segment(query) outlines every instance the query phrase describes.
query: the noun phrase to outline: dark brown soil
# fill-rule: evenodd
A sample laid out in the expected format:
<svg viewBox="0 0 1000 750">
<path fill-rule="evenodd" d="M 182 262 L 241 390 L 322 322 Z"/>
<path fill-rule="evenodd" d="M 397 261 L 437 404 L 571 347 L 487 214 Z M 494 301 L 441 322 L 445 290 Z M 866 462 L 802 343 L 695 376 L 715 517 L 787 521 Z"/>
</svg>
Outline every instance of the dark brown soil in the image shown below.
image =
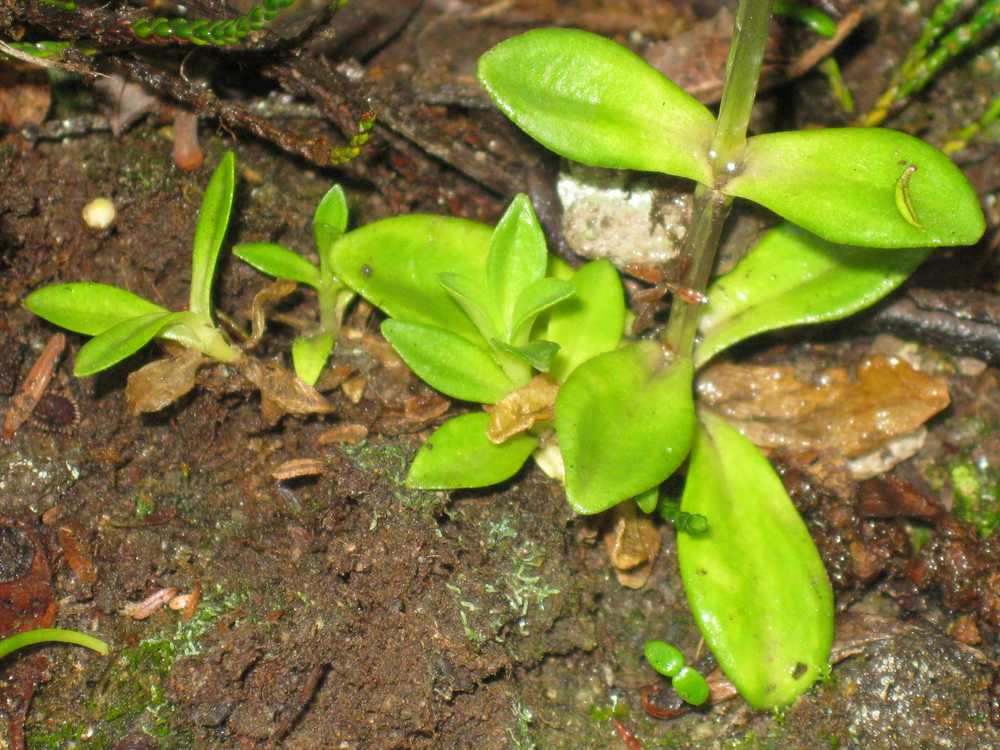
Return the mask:
<svg viewBox="0 0 1000 750">
<path fill-rule="evenodd" d="M 640 689 L 655 677 L 642 660 L 642 642 L 656 636 L 695 653 L 699 638 L 681 591 L 670 526 L 650 581 L 639 591 L 619 586 L 598 536 L 603 520 L 574 516 L 557 487 L 532 466 L 499 489 L 451 493 L 411 491 L 400 483 L 428 425 L 401 417 L 404 399 L 429 396 L 423 385 L 380 369 L 376 338 L 341 340 L 334 362 L 359 369 L 367 384 L 357 404 L 336 390 L 333 415 L 264 425 L 257 396 L 222 365 L 201 371 L 197 390 L 157 415 L 129 416 L 122 396 L 127 375 L 157 356 L 154 346 L 98 377 L 77 381 L 69 373 L 83 337 L 73 335 L 49 389 L 79 404 L 80 421 L 59 433 L 31 420 L 0 448 L 0 523 L 37 533 L 53 571 L 56 624 L 96 633 L 113 645 L 110 657 L 58 646 L 36 653 L 44 662 L 32 673 L 10 670 L 7 681 L 40 682 L 24 725 L 29 748 L 201 748 L 569 750 L 616 748 L 975 748 L 1000 746 L 995 665 L 1000 621 L 1000 544 L 945 514 L 883 509 L 886 489 L 828 482 L 791 465 L 784 476 L 818 539 L 843 607 L 870 615 L 865 637 L 842 667 L 782 716 L 754 715 L 738 699 L 666 723 L 647 718 L 640 707 Z M 545 179 L 547 159 L 498 116 L 433 77 L 461 78 L 460 55 L 473 55 L 483 40 L 446 27 L 449 3 L 424 3 L 417 17 L 365 64 L 388 75 L 411 75 L 399 62 L 414 54 L 418 82 L 383 102 L 393 113 L 353 172 L 321 171 L 247 135 L 219 132 L 210 119 L 200 125 L 207 166 L 191 175 L 177 170 L 162 125 L 152 116 L 117 139 L 98 131 L 67 140 L 30 142 L 12 131 L 0 146 L 0 412 L 54 330 L 20 307 L 24 295 L 44 284 L 83 279 L 119 285 L 175 310 L 185 303 L 195 216 L 208 175 L 226 148 L 238 154 L 238 201 L 227 244 L 258 239 L 311 249 L 310 214 L 332 181 L 346 181 L 355 226 L 404 210 L 423 210 L 494 221 L 513 192 Z M 893 471 L 892 479 L 920 489 L 937 509 L 955 506 L 955 466 L 973 467 L 995 503 L 1000 483 L 996 369 L 968 367 L 924 346 L 919 353 L 950 367 L 953 407 L 934 421 L 925 451 Z M 841 63 L 862 110 L 874 100 L 892 66 L 874 76 L 871 60 L 899 56 L 920 21 L 889 3 L 848 44 Z M 997 88 L 997 75 L 964 61 L 894 123 L 940 144 L 943 135 L 969 119 L 964 102 Z M 841 122 L 821 77 L 813 75 L 762 100 L 761 116 L 786 126 Z M 533 8 L 525 23 L 574 21 L 623 38 L 645 2 Z M 266 281 L 248 266 L 225 257 L 216 286 L 217 307 L 248 330 L 250 302 Z M 996 141 L 985 140 L 956 155 L 989 207 L 1000 189 Z M 503 137 L 511 150 L 481 176 L 453 149 L 459 131 Z M 202 594 L 193 618 L 164 607 L 142 621 L 126 615 L 126 607 L 166 587 Z M 823 355 L 850 364 L 872 340 L 849 323 L 823 334 Z M 114 199 L 118 219 L 108 230 L 89 230 L 80 219 L 82 206 L 99 195 Z M 323 444 L 319 436 L 337 424 L 364 424 L 371 436 L 356 445 Z M 711 15 L 719 3 L 672 3 L 675 32 Z M 278 482 L 271 472 L 297 457 L 321 461 L 322 474 Z M 808 343 L 783 344 L 763 352 L 769 363 L 818 356 Z M 995 285 L 995 260 L 966 265 L 962 284 Z M 276 325 L 259 356 L 286 357 L 291 331 Z M 455 45 L 453 67 L 434 63 L 429 43 Z M 373 334 L 376 321 L 359 310 L 349 324 Z M 285 310 L 306 316 L 309 300 L 301 294 Z M 932 541 L 916 554 L 909 540 L 926 532 Z M 9 696 L 2 710 L 16 720 L 19 709 Z"/>
</svg>

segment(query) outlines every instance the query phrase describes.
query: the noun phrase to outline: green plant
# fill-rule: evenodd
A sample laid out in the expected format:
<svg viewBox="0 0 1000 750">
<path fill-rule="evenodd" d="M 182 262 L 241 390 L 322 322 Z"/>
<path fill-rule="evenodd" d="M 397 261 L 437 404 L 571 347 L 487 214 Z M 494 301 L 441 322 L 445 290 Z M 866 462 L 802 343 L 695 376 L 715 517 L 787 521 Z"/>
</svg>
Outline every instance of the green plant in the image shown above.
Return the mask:
<svg viewBox="0 0 1000 750">
<path fill-rule="evenodd" d="M 0 640 L 0 659 L 19 649 L 40 643 L 59 642 L 74 644 L 88 648 L 97 652 L 102 655 L 107 655 L 109 649 L 107 644 L 103 641 L 87 634 L 78 631 L 53 628 L 38 628 L 17 633 Z"/>
<path fill-rule="evenodd" d="M 671 679 L 673 688 L 684 701 L 693 705 L 701 705 L 708 699 L 710 692 L 709 687 L 704 677 L 695 669 L 685 665 L 685 659 L 681 651 L 671 644 L 658 640 L 650 640 L 644 644 L 644 654 L 647 661 L 658 673 Z"/>
<path fill-rule="evenodd" d="M 786 705 L 825 671 L 832 639 L 833 597 L 818 553 L 775 473 L 754 446 L 720 418 L 696 408 L 690 392 L 695 369 L 732 344 L 771 329 L 842 318 L 888 294 L 923 260 L 931 246 L 973 244 L 985 228 L 975 191 L 945 155 L 913 137 L 889 130 L 854 128 L 746 135 L 771 14 L 769 0 L 741 0 L 719 118 L 628 50 L 602 37 L 572 29 L 539 29 L 506 40 L 480 58 L 479 77 L 498 107 L 524 131 L 561 156 L 593 166 L 661 172 L 695 180 L 695 220 L 683 247 L 691 263 L 683 283 L 692 293 L 676 300 L 661 342 L 634 342 L 587 360 L 566 379 L 557 397 L 554 422 L 564 464 L 567 499 L 578 512 L 596 513 L 657 486 L 691 455 L 681 511 L 707 518 L 706 533 L 678 535 L 678 555 L 685 589 L 703 635 L 723 669 L 753 707 Z M 737 267 L 709 288 L 704 309 L 693 303 L 706 290 L 722 229 L 734 198 L 751 199 L 791 221 L 767 233 Z"/>
<path fill-rule="evenodd" d="M 315 384 L 334 348 L 345 308 L 355 296 L 333 273 L 331 254 L 335 243 L 347 228 L 348 206 L 343 190 L 338 184 L 328 191 L 315 210 L 313 218 L 313 231 L 320 261 L 318 267 L 293 251 L 274 243 L 246 243 L 237 245 L 232 251 L 235 255 L 259 270 L 277 278 L 295 281 L 311 287 L 318 293 L 319 324 L 314 332 L 296 338 L 292 347 L 292 356 L 295 372 L 303 381 L 311 385 Z"/>
<path fill-rule="evenodd" d="M 474 412 L 450 419 L 429 438 L 410 467 L 407 484 L 425 489 L 491 486 L 512 476 L 539 447 L 551 420 L 551 409 L 558 383 L 565 381 L 580 364 L 596 354 L 614 349 L 622 335 L 626 315 L 622 286 L 614 268 L 606 261 L 593 262 L 575 271 L 548 257 L 544 236 L 528 198 L 517 196 L 494 230 L 472 222 L 444 217 L 414 215 L 383 220 L 346 234 L 337 243 L 331 264 L 339 277 L 391 317 L 381 325 L 385 337 L 420 378 L 450 397 L 487 405 L 490 413 Z"/>
<path fill-rule="evenodd" d="M 218 256 L 228 225 L 235 187 L 235 158 L 227 151 L 208 183 L 199 212 L 192 253 L 192 274 L 188 310 L 173 312 L 123 289 L 101 283 L 81 282 L 51 285 L 31 293 L 24 301 L 26 307 L 40 317 L 64 328 L 94 337 L 78 351 L 73 373 L 81 377 L 91 375 L 111 367 L 140 349 L 154 338 L 162 338 L 222 362 L 234 362 L 240 359 L 241 351 L 230 344 L 212 319 L 211 287 Z"/>
</svg>

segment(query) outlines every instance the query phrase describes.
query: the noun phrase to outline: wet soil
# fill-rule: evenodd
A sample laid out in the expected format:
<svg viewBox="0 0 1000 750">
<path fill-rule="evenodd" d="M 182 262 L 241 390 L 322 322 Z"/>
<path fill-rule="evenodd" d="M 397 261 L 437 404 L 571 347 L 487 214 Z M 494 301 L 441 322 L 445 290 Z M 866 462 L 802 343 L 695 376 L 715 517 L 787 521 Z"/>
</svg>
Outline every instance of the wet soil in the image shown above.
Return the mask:
<svg viewBox="0 0 1000 750">
<path fill-rule="evenodd" d="M 83 337 L 73 335 L 48 389 L 78 404 L 79 422 L 28 421 L 0 451 L 0 525 L 29 531 L 50 564 L 56 625 L 97 633 L 113 646 L 108 658 L 63 646 L 37 650 L 6 665 L 2 710 L 14 726 L 28 702 L 12 685 L 37 685 L 24 726 L 29 748 L 336 748 L 344 750 L 670 748 L 983 748 L 1000 746 L 996 660 L 1000 618 L 1000 542 L 952 516 L 971 471 L 980 495 L 997 503 L 1000 423 L 998 371 L 921 345 L 878 340 L 850 322 L 808 340 L 768 340 L 739 356 L 771 364 L 820 359 L 850 367 L 874 347 L 894 346 L 948 377 L 953 405 L 932 422 L 924 450 L 872 486 L 813 470 L 802 456 L 775 456 L 791 494 L 805 514 L 838 592 L 840 662 L 831 677 L 779 716 L 755 714 L 737 699 L 666 722 L 643 714 L 640 691 L 656 679 L 642 659 L 642 643 L 655 636 L 702 654 L 677 573 L 673 529 L 662 525 L 663 548 L 647 584 L 637 591 L 619 586 L 599 538 L 605 519 L 574 516 L 557 487 L 532 466 L 498 489 L 449 493 L 412 491 L 400 482 L 429 425 L 446 417 L 411 418 L 406 406 L 433 398 L 423 385 L 386 367 L 375 312 L 354 311 L 333 363 L 356 374 L 355 390 L 330 389 L 333 415 L 265 424 L 257 395 L 222 365 L 202 370 L 195 391 L 159 414 L 128 415 L 123 396 L 126 376 L 157 356 L 154 346 L 98 377 L 77 381 L 69 373 Z M 446 3 L 426 3 L 393 41 L 364 59 L 380 75 L 417 76 L 417 85 L 385 100 L 392 127 L 378 127 L 363 168 L 347 175 L 314 167 L 267 144 L 200 124 L 206 167 L 191 174 L 176 169 L 164 124 L 152 116 L 116 139 L 101 131 L 62 141 L 31 141 L 9 132 L 0 148 L 0 412 L 54 330 L 20 307 L 24 295 L 43 284 L 84 279 L 115 284 L 176 310 L 186 301 L 194 220 L 208 174 L 226 148 L 238 154 L 238 201 L 227 242 L 270 240 L 306 251 L 313 207 L 334 180 L 346 182 L 355 226 L 407 209 L 494 221 L 513 192 L 553 179 L 549 159 L 468 93 L 465 59 L 493 39 L 479 31 L 481 15 L 455 29 Z M 871 104 L 920 19 L 890 2 L 849 39 L 841 63 L 861 109 Z M 981 62 L 948 71 L 935 88 L 892 123 L 939 143 L 998 80 Z M 762 125 L 842 124 L 823 79 L 813 74 L 766 96 L 759 105 Z M 548 3 L 521 12 L 525 23 L 573 21 L 625 39 L 644 3 L 594 3 L 569 11 Z M 217 307 L 248 331 L 250 302 L 266 281 L 248 266 L 225 256 L 216 285 Z M 985 141 L 957 154 L 985 203 L 993 233 L 999 180 L 996 142 Z M 477 173 L 456 148 L 455 125 L 500 134 L 511 147 L 490 173 Z M 951 254 L 931 273 L 958 288 L 990 289 L 998 274 L 985 242 L 958 274 Z M 642 35 L 676 33 L 714 15 L 718 3 L 675 3 L 648 16 Z M 147 619 L 134 619 L 128 607 L 168 587 L 201 596 L 193 612 L 157 607 Z M 98 195 L 113 198 L 119 215 L 109 229 L 89 230 L 80 219 L 83 206 Z M 292 331 L 272 326 L 260 357 L 286 357 Z M 313 475 L 278 481 L 272 473 L 290 459 L 316 459 Z M 369 436 L 356 444 L 330 442 L 330 428 L 361 425 Z M 307 316 L 310 299 L 302 293 L 283 308 L 290 315 Z M 925 500 L 899 499 L 901 483 Z M 430 53 L 453 41 L 444 59 Z"/>
</svg>

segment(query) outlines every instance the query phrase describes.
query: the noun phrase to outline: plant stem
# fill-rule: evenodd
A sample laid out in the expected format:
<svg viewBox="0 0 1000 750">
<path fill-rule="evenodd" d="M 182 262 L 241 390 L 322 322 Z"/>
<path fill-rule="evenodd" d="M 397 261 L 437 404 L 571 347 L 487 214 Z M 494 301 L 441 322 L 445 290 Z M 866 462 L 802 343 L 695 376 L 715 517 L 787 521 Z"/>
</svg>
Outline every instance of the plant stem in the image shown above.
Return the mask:
<svg viewBox="0 0 1000 750">
<path fill-rule="evenodd" d="M 710 153 L 716 184 L 724 182 L 728 176 L 738 171 L 742 154 L 746 144 L 746 133 L 754 100 L 769 29 L 771 0 L 740 0 L 727 66 L 727 75 L 719 115 Z M 682 280 L 683 286 L 697 293 L 705 292 L 713 268 L 721 234 L 733 200 L 717 190 L 699 184 L 695 192 L 694 223 L 684 242 L 681 256 L 690 258 L 690 265 Z M 692 357 L 700 307 L 675 296 L 663 342 L 676 358 Z"/>
<path fill-rule="evenodd" d="M 22 632 L 0 640 L 0 659 L 14 651 L 27 646 L 45 642 L 64 642 L 87 647 L 103 655 L 108 654 L 108 647 L 106 643 L 94 637 L 78 631 L 49 628 L 42 628 Z"/>
</svg>

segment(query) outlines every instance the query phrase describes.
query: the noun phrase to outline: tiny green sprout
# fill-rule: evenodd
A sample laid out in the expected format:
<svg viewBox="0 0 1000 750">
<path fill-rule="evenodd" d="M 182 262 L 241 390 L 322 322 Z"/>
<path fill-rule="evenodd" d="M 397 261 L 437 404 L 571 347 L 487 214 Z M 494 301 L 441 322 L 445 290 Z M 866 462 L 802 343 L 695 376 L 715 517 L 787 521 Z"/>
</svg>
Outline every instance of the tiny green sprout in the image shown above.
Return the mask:
<svg viewBox="0 0 1000 750">
<path fill-rule="evenodd" d="M 62 642 L 77 645 L 91 649 L 102 655 L 108 655 L 109 646 L 102 640 L 81 632 L 67 629 L 47 628 L 39 628 L 18 633 L 0 640 L 0 659 L 19 649 L 40 643 L 55 642 Z"/>
<path fill-rule="evenodd" d="M 695 669 L 685 665 L 685 659 L 681 651 L 671 644 L 657 639 L 645 642 L 644 651 L 648 663 L 660 674 L 671 679 L 673 688 L 684 701 L 695 706 L 701 705 L 708 699 L 710 692 L 706 679 Z"/>
<path fill-rule="evenodd" d="M 227 228 L 233 200 L 235 181 L 235 160 L 232 152 L 227 152 L 209 181 L 199 212 L 192 252 L 192 275 L 188 310 L 173 312 L 123 289 L 104 284 L 85 282 L 51 285 L 31 293 L 24 301 L 25 306 L 36 315 L 66 329 L 94 337 L 78 351 L 73 373 L 82 378 L 109 368 L 136 352 L 154 338 L 162 338 L 222 362 L 236 362 L 242 353 L 228 342 L 212 318 L 211 287 L 219 253 Z"/>
<path fill-rule="evenodd" d="M 271 243 L 246 243 L 237 245 L 233 250 L 234 254 L 260 271 L 280 279 L 286 279 L 302 283 L 317 291 L 320 321 L 314 330 L 295 339 L 292 346 L 293 367 L 299 378 L 310 385 L 316 383 L 335 346 L 346 307 L 354 297 L 354 293 L 343 284 L 333 271 L 332 255 L 335 244 L 346 230 L 348 218 L 348 205 L 343 189 L 335 184 L 318 204 L 313 217 L 313 232 L 320 260 L 317 266 L 286 247 Z"/>
</svg>

